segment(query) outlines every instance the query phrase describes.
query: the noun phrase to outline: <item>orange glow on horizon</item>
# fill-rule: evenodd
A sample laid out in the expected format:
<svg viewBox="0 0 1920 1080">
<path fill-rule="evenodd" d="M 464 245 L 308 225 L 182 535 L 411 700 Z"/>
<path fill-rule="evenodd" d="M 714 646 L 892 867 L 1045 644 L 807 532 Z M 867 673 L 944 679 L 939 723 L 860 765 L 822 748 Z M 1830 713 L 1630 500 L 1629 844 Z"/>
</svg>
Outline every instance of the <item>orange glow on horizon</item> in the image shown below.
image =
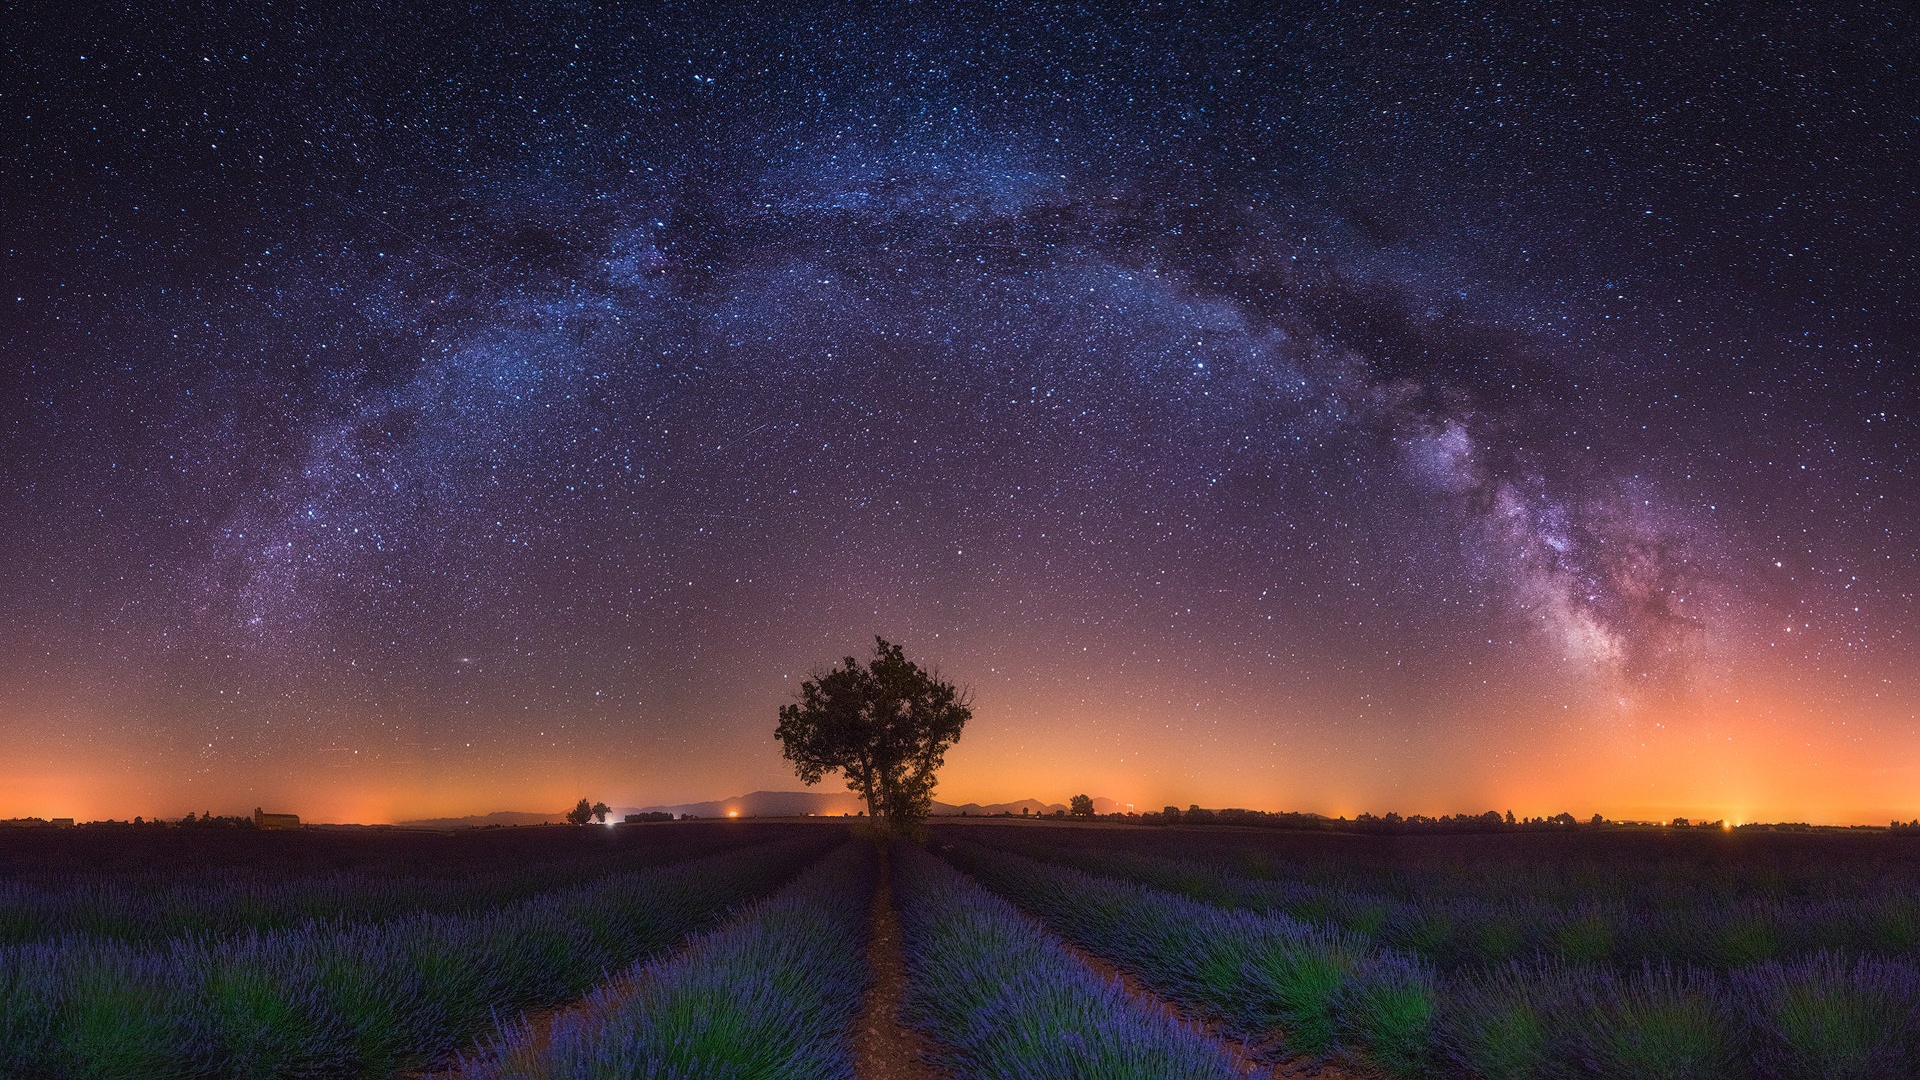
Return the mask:
<svg viewBox="0 0 1920 1080">
<path fill-rule="evenodd" d="M 1839 724 L 1814 700 L 1752 690 L 1701 693 L 1675 705 L 1604 709 L 1548 726 L 1494 713 L 1454 729 L 1401 732 L 1328 728 L 1300 704 L 1265 705 L 1184 723 L 1115 722 L 1117 706 L 1092 702 L 1061 711 L 1045 693 L 1000 693 L 950 753 L 935 798 L 947 803 L 1064 802 L 1082 792 L 1147 811 L 1192 805 L 1308 812 L 1351 818 L 1362 812 L 1437 815 L 1511 810 L 1521 817 L 1600 814 L 1612 820 L 1797 821 L 1877 825 L 1920 817 L 1920 762 L 1888 722 Z M 590 749 L 532 760 L 512 746 L 460 756 L 359 754 L 318 769 L 302 748 L 252 761 L 205 764 L 193 752 L 146 745 L 76 756 L 48 725 L 14 751 L 0 787 L 0 817 L 179 818 L 189 811 L 247 815 L 256 806 L 315 822 L 387 823 L 508 811 L 561 812 L 584 794 L 622 808 L 724 799 L 755 790 L 801 790 L 770 737 L 762 735 L 731 759 L 647 760 L 647 768 L 629 768 L 619 755 Z M 831 776 L 814 791 L 842 794 L 844 783 Z M 1517 745 L 1509 730 L 1529 732 Z"/>
</svg>

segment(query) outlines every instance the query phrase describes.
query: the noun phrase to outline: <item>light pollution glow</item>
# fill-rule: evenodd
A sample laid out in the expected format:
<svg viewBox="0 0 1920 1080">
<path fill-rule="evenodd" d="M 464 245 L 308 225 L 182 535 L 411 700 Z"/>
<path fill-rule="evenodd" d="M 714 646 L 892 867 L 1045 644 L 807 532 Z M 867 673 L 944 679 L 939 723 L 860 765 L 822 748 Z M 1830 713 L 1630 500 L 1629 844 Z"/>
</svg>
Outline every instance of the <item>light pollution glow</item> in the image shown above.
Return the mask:
<svg viewBox="0 0 1920 1080">
<path fill-rule="evenodd" d="M 1619 705 L 1595 709 L 1586 723 L 1563 723 L 1537 743 L 1513 748 L 1498 714 L 1480 714 L 1478 733 L 1463 736 L 1461 721 L 1407 725 L 1401 717 L 1330 724 L 1310 703 L 1201 702 L 1177 711 L 1127 700 L 1062 702 L 1029 688 L 1016 673 L 985 688 L 977 718 L 950 757 L 937 797 L 948 802 L 1056 801 L 1084 791 L 1150 811 L 1165 805 L 1233 806 L 1353 817 L 1360 812 L 1449 814 L 1512 810 L 1523 817 L 1567 812 L 1626 820 L 1692 819 L 1875 824 L 1911 817 L 1920 771 L 1901 739 L 1874 735 L 1875 724 L 1832 724 L 1828 707 L 1781 689 L 1703 695 L 1666 707 Z M 692 802 L 751 791 L 799 789 L 771 737 L 772 697 L 761 723 L 739 722 L 740 752 L 708 763 L 674 759 L 649 768 L 577 744 L 544 757 L 506 744 L 443 758 L 372 747 L 323 755 L 329 767 L 315 771 L 308 750 L 206 768 L 195 755 L 158 744 L 76 756 L 69 733 L 86 725 L 68 714 L 43 712 L 17 727 L 36 734 L 16 745 L 0 800 L 0 817 L 67 816 L 83 819 L 177 818 L 189 810 L 243 814 L 256 804 L 294 809 L 310 821 L 380 823 L 511 809 L 557 811 L 584 794 L 622 807 Z M 1256 755 L 1238 741 L 1192 737 L 1203 727 L 1274 733 Z M 1423 764 L 1442 755 L 1453 764 L 1442 772 Z M 832 777 L 815 790 L 840 790 Z"/>
</svg>

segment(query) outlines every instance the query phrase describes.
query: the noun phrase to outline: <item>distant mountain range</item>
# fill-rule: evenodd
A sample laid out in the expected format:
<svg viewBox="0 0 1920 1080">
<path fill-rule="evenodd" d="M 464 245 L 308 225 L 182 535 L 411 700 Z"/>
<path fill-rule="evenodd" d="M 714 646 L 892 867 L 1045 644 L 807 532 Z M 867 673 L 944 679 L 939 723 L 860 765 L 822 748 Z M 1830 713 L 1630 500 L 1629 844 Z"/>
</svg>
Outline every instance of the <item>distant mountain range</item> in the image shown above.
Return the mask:
<svg viewBox="0 0 1920 1080">
<path fill-rule="evenodd" d="M 852 792 L 776 791 L 757 791 L 733 798 L 690 803 L 611 808 L 610 820 L 618 821 L 629 813 L 668 813 L 702 818 L 831 816 L 854 815 L 864 811 L 864 802 Z M 527 825 L 550 824 L 564 822 L 564 812 L 552 813 L 503 811 L 482 815 L 405 821 L 398 823 L 407 827 L 437 829 L 475 828 L 496 825 Z M 937 816 L 988 816 L 1002 813 L 1040 815 L 1066 811 L 1066 804 L 1027 799 L 1012 802 L 951 804 L 935 801 L 931 812 Z M 1095 812 L 1102 814 L 1124 811 L 1127 807 L 1108 798 L 1093 798 Z"/>
<path fill-rule="evenodd" d="M 398 822 L 401 827 L 432 829 L 455 829 L 494 826 L 554 824 L 564 822 L 564 813 L 551 813 L 500 811 L 482 815 L 475 815 L 453 818 L 420 819 Z"/>
</svg>

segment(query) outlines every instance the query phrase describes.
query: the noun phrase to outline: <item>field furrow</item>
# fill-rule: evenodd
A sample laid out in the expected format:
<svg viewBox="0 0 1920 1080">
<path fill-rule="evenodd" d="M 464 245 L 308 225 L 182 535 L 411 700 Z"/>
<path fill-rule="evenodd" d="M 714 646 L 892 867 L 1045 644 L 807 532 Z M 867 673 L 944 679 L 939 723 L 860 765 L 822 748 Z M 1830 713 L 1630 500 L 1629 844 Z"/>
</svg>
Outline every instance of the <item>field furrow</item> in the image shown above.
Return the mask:
<svg viewBox="0 0 1920 1080">
<path fill-rule="evenodd" d="M 1426 1065 L 1433 999 L 1430 975 L 1403 957 L 1374 949 L 1360 937 L 1284 917 L 1229 911 L 1117 879 L 1100 878 L 1007 852 L 962 843 L 945 848 L 946 857 L 986 887 L 1034 914 L 1062 936 L 1132 974 L 1157 993 L 1215 1019 L 1238 1036 L 1251 1039 L 1279 1038 L 1287 1054 L 1322 1059 L 1347 1046 L 1366 1045 L 1368 1062 L 1391 1071 L 1418 1075 Z M 1356 1008 L 1357 1001 L 1371 1002 L 1373 1009 Z"/>
<path fill-rule="evenodd" d="M 502 834 L 461 838 L 378 833 L 362 839 L 363 847 L 325 848 L 305 854 L 319 865 L 288 867 L 281 837 L 252 835 L 250 830 L 183 836 L 193 830 L 156 830 L 138 835 L 159 861 L 112 873 L 73 861 L 15 857 L 13 872 L 0 877 L 0 946 L 77 937 L 151 944 L 179 937 L 264 931 L 311 922 L 350 920 L 359 924 L 423 913 L 475 914 L 560 888 L 735 849 L 768 839 L 766 830 L 695 824 L 672 829 L 550 831 L 538 838 Z M 262 857 L 263 865 L 228 865 L 235 852 L 220 849 L 220 841 Z M 226 857 L 217 861 L 203 857 L 210 851 Z M 103 862 L 118 854 L 108 848 Z"/>
<path fill-rule="evenodd" d="M 854 1029 L 855 1073 L 857 1080 L 954 1080 L 952 1072 L 939 1063 L 947 1052 L 924 1032 L 904 1021 L 911 986 L 893 884 L 892 849 L 880 848 L 881 867 L 871 911 L 867 961 L 873 980 Z"/>
<path fill-rule="evenodd" d="M 644 1077 L 654 1080 L 700 1080 L 723 1077 L 745 1080 L 854 1080 L 851 1024 L 869 982 L 866 942 L 876 862 L 870 845 L 853 841 L 726 925 L 697 939 L 673 957 L 617 980 L 539 1028 L 524 1023 L 509 1029 L 493 1051 L 464 1070 L 465 1080 L 593 1080 Z"/>
<path fill-rule="evenodd" d="M 949 860 L 989 888 L 1176 1002 L 1202 1010 L 1250 1037 L 1274 1033 L 1296 1054 L 1346 1057 L 1376 1073 L 1397 1077 L 1573 1078 L 1666 1077 L 1684 1080 L 1735 1078 L 1896 1078 L 1920 1075 L 1920 970 L 1907 961 L 1829 954 L 1723 970 L 1682 964 L 1650 964 L 1626 970 L 1539 957 L 1442 975 L 1415 955 L 1378 946 L 1359 935 L 1290 918 L 1224 909 L 1174 894 L 975 844 L 956 843 L 943 850 Z"/>
<path fill-rule="evenodd" d="M 1242 1075 L 1225 1048 L 1173 1017 L 1130 998 L 1118 983 L 1101 977 L 1079 962 L 1040 924 L 923 851 L 902 845 L 895 848 L 896 882 L 911 980 L 908 1016 L 951 1050 L 953 1070 L 966 1080 L 1234 1080 Z"/>
<path fill-rule="evenodd" d="M 1801 895 L 1764 896 L 1731 874 L 1699 875 L 1682 884 L 1669 875 L 1660 883 L 1569 896 L 1565 881 L 1532 868 L 1493 893 L 1436 873 L 1397 882 L 1380 878 L 1330 881 L 1322 866 L 1257 863 L 1258 877 L 1246 861 L 1183 857 L 1118 847 L 1110 837 L 1035 837 L 1029 834 L 973 830 L 991 846 L 1104 877 L 1123 879 L 1222 907 L 1286 916 L 1358 934 L 1381 945 L 1417 953 L 1444 972 L 1542 954 L 1573 963 L 1615 964 L 1628 969 L 1651 962 L 1681 962 L 1720 969 L 1829 952 L 1920 958 L 1920 896 L 1897 884 L 1861 895 L 1839 897 L 1824 887 L 1807 887 Z M 1613 876 L 1632 883 L 1635 875 L 1624 865 Z"/>
<path fill-rule="evenodd" d="M 242 935 L 182 938 L 153 947 L 77 938 L 0 950 L 0 1075 L 98 1077 L 386 1076 L 433 1060 L 491 1025 L 495 1016 L 570 998 L 635 959 L 657 953 L 740 904 L 777 887 L 831 846 L 833 836 L 816 834 L 565 887 L 477 915 L 421 914 L 364 925 L 341 921 Z"/>
</svg>

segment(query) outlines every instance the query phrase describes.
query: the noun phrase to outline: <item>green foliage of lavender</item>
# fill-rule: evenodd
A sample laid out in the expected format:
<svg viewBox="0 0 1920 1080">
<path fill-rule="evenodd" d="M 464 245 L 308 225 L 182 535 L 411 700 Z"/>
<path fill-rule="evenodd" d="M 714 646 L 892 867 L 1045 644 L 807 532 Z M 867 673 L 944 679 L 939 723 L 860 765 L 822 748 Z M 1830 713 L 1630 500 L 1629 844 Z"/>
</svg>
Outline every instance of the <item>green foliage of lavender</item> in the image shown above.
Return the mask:
<svg viewBox="0 0 1920 1080">
<path fill-rule="evenodd" d="M 1248 1031 L 1280 1034 L 1292 1051 L 1315 1056 L 1337 1053 L 1391 1077 L 1478 1077 L 1487 1080 L 1610 1080 L 1621 1076 L 1681 1080 L 1840 1077 L 1898 1080 L 1920 1075 L 1920 968 L 1911 960 L 1822 953 L 1731 968 L 1682 962 L 1629 965 L 1576 962 L 1545 954 L 1441 972 L 1416 953 L 1382 947 L 1368 937 L 1279 915 L 1261 915 L 1202 903 L 1186 896 L 974 844 L 959 843 L 947 855 L 976 879 L 1175 999 L 1188 1002 Z"/>
<path fill-rule="evenodd" d="M 632 972 L 560 1018 L 542 1041 L 525 1024 L 509 1029 L 492 1051 L 468 1069 L 468 1080 L 707 1080 L 853 1080 L 849 1027 L 870 979 L 865 956 L 869 906 L 876 878 L 873 847 L 856 841 L 845 845 L 774 896 L 745 911 L 735 922 L 695 941 L 671 959 Z"/>
<path fill-rule="evenodd" d="M 425 913 L 365 924 L 330 920 L 269 931 L 219 936 L 189 935 L 153 946 L 77 937 L 0 949 L 0 1076 L 123 1077 L 381 1076 L 428 1061 L 491 1025 L 495 1014 L 573 997 L 615 968 L 667 947 L 729 908 L 774 888 L 820 854 L 831 838 L 822 833 L 565 887 L 469 916 Z"/>
<path fill-rule="evenodd" d="M 1188 1028 L 1131 1000 L 1117 983 L 1100 977 L 1068 953 L 1037 922 L 919 850 L 900 845 L 894 849 L 895 883 L 911 980 L 910 1017 L 953 1050 L 958 1073 L 971 1080 L 1228 1080 L 1240 1076 L 1215 1044 Z"/>
<path fill-rule="evenodd" d="M 1200 856 L 1161 854 L 1161 837 L 1135 833 L 1037 838 L 1001 832 L 992 834 L 992 845 L 1102 876 L 1121 878 L 1223 907 L 1287 916 L 1346 930 L 1383 945 L 1418 953 L 1442 970 L 1468 969 L 1542 953 L 1578 963 L 1616 964 L 1626 968 L 1676 962 L 1727 968 L 1824 952 L 1920 957 L 1920 868 L 1892 858 L 1834 867 L 1830 878 L 1792 874 L 1763 859 L 1749 866 L 1735 855 L 1708 850 L 1670 859 L 1677 867 L 1639 851 L 1603 852 L 1585 867 L 1536 865 L 1504 858 L 1379 869 L 1361 856 L 1283 861 L 1229 848 Z M 1695 847 L 1724 838 L 1687 837 Z"/>
<path fill-rule="evenodd" d="M 1117 879 L 1097 877 L 1010 853 L 962 843 L 946 849 L 948 858 L 983 884 L 1038 915 L 1064 936 L 1108 960 L 1133 972 L 1159 993 L 1210 1012 L 1246 1035 L 1284 1030 L 1289 1048 L 1297 1053 L 1324 1057 L 1340 1045 L 1339 1003 L 1371 949 L 1361 937 L 1288 918 L 1228 910 Z"/>
<path fill-rule="evenodd" d="M 608 830 L 525 830 L 522 835 L 478 834 L 471 837 L 366 836 L 362 842 L 387 856 L 347 870 L 305 865 L 302 854 L 323 859 L 332 852 L 323 844 L 310 853 L 283 850 L 310 839 L 298 834 L 263 837 L 234 831 L 210 839 L 260 849 L 259 865 L 200 865 L 195 846 L 158 830 L 134 831 L 123 839 L 128 846 L 181 847 L 176 863 L 106 871 L 66 864 L 0 876 L 0 945 L 78 937 L 154 943 L 188 935 L 226 934 L 342 919 L 363 922 L 425 912 L 476 913 L 566 885 L 581 884 L 619 872 L 728 849 L 766 838 L 764 831 L 720 833 L 684 826 L 633 837 L 615 836 Z"/>
</svg>

